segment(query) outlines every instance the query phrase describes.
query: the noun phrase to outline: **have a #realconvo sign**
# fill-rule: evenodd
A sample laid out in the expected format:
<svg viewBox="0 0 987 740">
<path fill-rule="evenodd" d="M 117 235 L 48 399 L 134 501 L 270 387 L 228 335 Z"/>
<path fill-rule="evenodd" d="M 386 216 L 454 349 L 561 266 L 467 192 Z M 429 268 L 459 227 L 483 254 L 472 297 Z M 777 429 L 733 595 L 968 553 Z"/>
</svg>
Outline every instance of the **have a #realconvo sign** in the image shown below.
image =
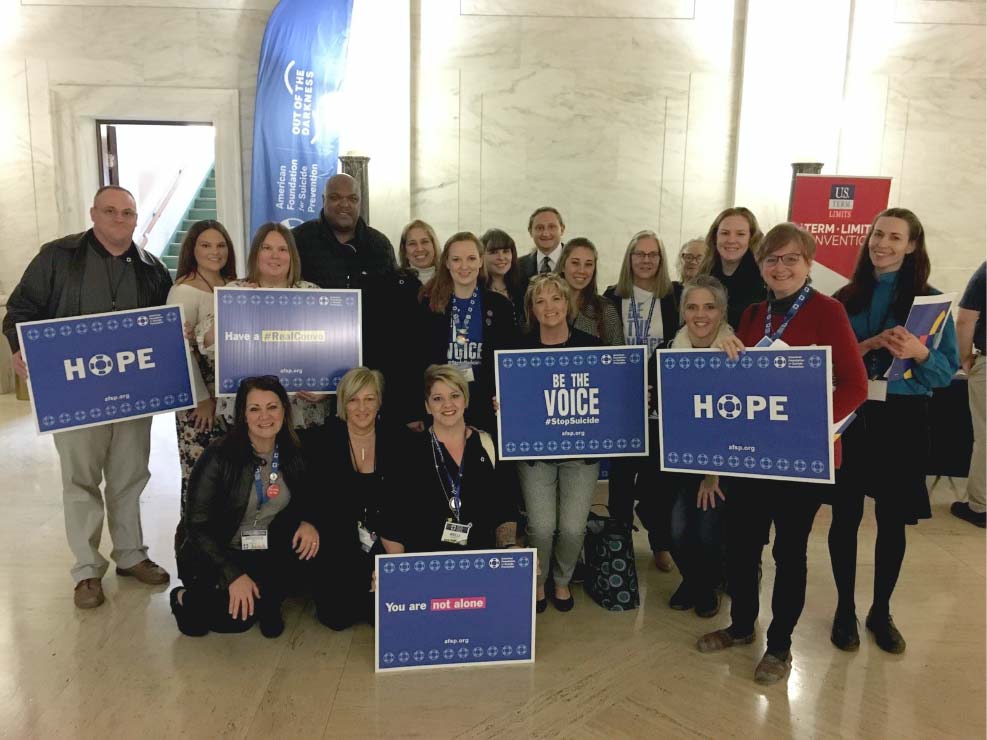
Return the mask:
<svg viewBox="0 0 987 740">
<path fill-rule="evenodd" d="M 21 349 L 29 371 L 28 382 L 38 432 L 46 433 L 99 425 L 193 407 L 195 402 L 190 376 L 191 368 L 183 332 L 183 315 L 179 305 L 149 308 L 22 323 L 17 325 Z"/>
<path fill-rule="evenodd" d="M 408 555 L 378 555 L 376 561 L 377 580 L 376 597 L 375 670 L 379 672 L 483 664 L 529 663 L 534 662 L 536 550 L 521 549 L 439 552 Z"/>
<path fill-rule="evenodd" d="M 832 377 L 830 347 L 794 349 L 746 349 L 737 361 L 732 361 L 720 350 L 658 350 L 659 421 L 662 470 L 823 483 L 834 482 L 832 418 Z"/>
<path fill-rule="evenodd" d="M 646 351 L 645 346 L 617 346 L 601 348 L 576 348 L 536 350 L 504 350 L 496 352 L 496 392 L 499 403 L 498 424 L 499 454 L 504 459 L 549 459 L 642 456 L 648 454 Z"/>
<path fill-rule="evenodd" d="M 362 364 L 361 297 L 359 290 L 217 288 L 215 292 L 216 339 L 216 392 L 222 396 L 234 396 L 240 383 L 246 377 L 268 375 L 277 376 L 288 393 L 303 391 L 333 394 L 345 372 Z"/>
</svg>

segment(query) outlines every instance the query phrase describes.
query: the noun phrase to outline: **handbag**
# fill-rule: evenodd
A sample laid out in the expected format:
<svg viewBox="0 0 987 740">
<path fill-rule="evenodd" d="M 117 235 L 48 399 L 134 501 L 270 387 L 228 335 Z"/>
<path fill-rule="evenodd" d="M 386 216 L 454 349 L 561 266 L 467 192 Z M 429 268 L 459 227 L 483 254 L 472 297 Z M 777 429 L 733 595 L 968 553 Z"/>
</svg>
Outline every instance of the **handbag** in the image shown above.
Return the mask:
<svg viewBox="0 0 987 740">
<path fill-rule="evenodd" d="M 640 599 L 631 527 L 610 516 L 601 516 L 591 511 L 588 517 L 583 556 L 586 568 L 584 588 L 587 593 L 597 604 L 611 611 L 624 611 L 638 608 Z"/>
</svg>

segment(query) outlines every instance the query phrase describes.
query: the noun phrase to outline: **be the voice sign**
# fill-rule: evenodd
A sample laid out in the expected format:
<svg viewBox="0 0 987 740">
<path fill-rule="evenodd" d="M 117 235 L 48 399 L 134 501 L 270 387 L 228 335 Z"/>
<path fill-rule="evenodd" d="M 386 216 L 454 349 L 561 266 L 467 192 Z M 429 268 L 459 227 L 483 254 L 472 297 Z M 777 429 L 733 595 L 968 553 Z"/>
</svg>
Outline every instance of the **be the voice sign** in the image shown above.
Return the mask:
<svg viewBox="0 0 987 740">
<path fill-rule="evenodd" d="M 589 373 L 571 373 L 567 375 L 571 382 L 573 387 L 566 387 L 567 376 L 565 373 L 556 373 L 552 375 L 552 388 L 544 391 L 546 413 L 549 417 L 574 415 L 585 416 L 599 416 L 599 388 L 589 386 Z"/>
</svg>

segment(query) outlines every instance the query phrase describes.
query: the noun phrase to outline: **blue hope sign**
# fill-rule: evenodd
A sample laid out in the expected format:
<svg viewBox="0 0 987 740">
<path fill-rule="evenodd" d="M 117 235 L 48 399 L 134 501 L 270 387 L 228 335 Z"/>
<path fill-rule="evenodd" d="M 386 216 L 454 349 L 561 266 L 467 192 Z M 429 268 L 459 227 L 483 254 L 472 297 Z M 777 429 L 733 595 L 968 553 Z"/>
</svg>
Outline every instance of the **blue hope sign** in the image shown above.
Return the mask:
<svg viewBox="0 0 987 740">
<path fill-rule="evenodd" d="M 796 349 L 746 349 L 735 362 L 719 350 L 661 350 L 657 351 L 661 466 L 663 470 L 824 483 L 834 482 L 832 419 L 832 377 L 830 347 Z"/>
<path fill-rule="evenodd" d="M 482 664 L 529 663 L 534 662 L 536 550 L 529 548 L 377 556 L 375 667 L 377 672 Z"/>
<path fill-rule="evenodd" d="M 45 433 L 98 425 L 194 407 L 195 401 L 190 377 L 191 368 L 183 332 L 183 316 L 180 306 L 155 307 L 17 324 L 22 352 L 29 369 L 28 381 L 38 432 Z"/>
</svg>

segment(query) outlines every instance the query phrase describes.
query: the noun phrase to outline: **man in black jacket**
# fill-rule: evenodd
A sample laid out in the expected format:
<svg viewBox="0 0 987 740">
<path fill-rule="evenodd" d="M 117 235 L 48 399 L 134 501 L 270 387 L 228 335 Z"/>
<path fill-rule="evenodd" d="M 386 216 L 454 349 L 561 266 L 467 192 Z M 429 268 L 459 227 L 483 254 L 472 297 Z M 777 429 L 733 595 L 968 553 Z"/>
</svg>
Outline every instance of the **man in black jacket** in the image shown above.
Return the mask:
<svg viewBox="0 0 987 740">
<path fill-rule="evenodd" d="M 358 182 L 347 174 L 337 174 L 327 180 L 323 200 L 323 208 L 318 219 L 306 222 L 294 228 L 293 233 L 300 255 L 303 279 L 316 283 L 322 288 L 363 288 L 373 278 L 392 273 L 397 269 L 393 247 L 385 235 L 367 225 L 359 215 L 361 195 Z"/>
<path fill-rule="evenodd" d="M 325 289 L 361 289 L 361 297 L 363 356 L 364 365 L 385 371 L 389 376 L 388 355 L 395 355 L 394 339 L 404 332 L 397 330 L 396 317 L 404 318 L 405 310 L 394 311 L 391 304 L 394 293 L 393 276 L 397 268 L 393 247 L 385 235 L 369 226 L 359 215 L 361 195 L 358 182 L 348 174 L 337 174 L 327 180 L 323 198 L 323 208 L 318 219 L 306 222 L 294 228 L 292 232 L 299 252 L 303 279 L 313 282 Z"/>
<path fill-rule="evenodd" d="M 2 329 L 12 349 L 15 372 L 25 378 L 28 371 L 20 351 L 16 323 L 164 305 L 172 281 L 162 262 L 135 245 L 131 240 L 138 221 L 134 196 L 119 186 L 107 186 L 96 192 L 90 214 L 94 227 L 85 233 L 69 235 L 44 245 L 29 265 L 8 301 Z M 117 575 L 134 577 L 146 584 L 159 585 L 169 582 L 169 574 L 148 558 L 140 521 L 139 498 L 150 476 L 148 468 L 151 416 L 54 433 L 61 468 L 65 525 L 68 543 L 77 561 L 71 571 L 75 583 L 74 602 L 78 608 L 95 608 L 105 601 L 100 581 L 109 564 L 99 551 L 104 515 L 104 495 Z M 105 479 L 104 494 L 99 485 Z"/>
<path fill-rule="evenodd" d="M 531 278 L 536 274 L 556 271 L 563 250 L 561 241 L 565 231 L 565 225 L 559 210 L 550 206 L 543 206 L 536 209 L 529 218 L 528 228 L 534 247 L 532 251 L 519 259 L 522 283 L 526 287 Z"/>
</svg>

